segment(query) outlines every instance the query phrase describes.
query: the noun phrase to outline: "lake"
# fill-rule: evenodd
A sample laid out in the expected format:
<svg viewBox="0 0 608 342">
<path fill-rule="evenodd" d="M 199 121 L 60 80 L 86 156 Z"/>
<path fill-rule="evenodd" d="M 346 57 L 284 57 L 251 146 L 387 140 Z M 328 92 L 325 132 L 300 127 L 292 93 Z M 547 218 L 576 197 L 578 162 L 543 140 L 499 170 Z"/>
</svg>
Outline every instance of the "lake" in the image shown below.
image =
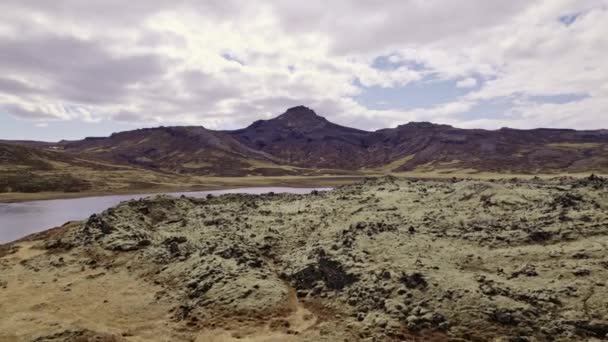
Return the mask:
<svg viewBox="0 0 608 342">
<path fill-rule="evenodd" d="M 59 226 L 69 221 L 83 220 L 95 213 L 99 213 L 123 201 L 153 196 L 157 194 L 140 194 L 136 195 L 119 195 L 88 197 L 82 198 L 35 201 L 16 203 L 0 203 L 0 244 L 12 241 L 36 232 Z M 315 190 L 324 191 L 331 190 L 331 188 L 302 188 L 280 187 L 253 187 L 251 188 L 243 188 L 205 191 L 164 193 L 168 195 L 178 197 L 182 195 L 199 198 L 205 197 L 209 194 L 217 195 L 233 193 L 260 194 L 272 192 L 277 193 L 284 193 L 305 194 Z"/>
</svg>

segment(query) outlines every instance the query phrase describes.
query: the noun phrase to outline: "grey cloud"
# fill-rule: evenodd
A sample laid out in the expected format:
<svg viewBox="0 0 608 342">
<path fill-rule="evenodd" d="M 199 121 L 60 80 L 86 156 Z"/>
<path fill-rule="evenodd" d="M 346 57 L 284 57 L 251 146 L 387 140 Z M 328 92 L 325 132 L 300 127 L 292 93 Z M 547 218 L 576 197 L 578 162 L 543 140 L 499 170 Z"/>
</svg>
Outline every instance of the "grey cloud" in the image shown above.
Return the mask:
<svg viewBox="0 0 608 342">
<path fill-rule="evenodd" d="M 163 45 L 168 45 L 173 46 L 177 48 L 186 48 L 187 46 L 186 42 L 184 38 L 176 34 L 168 32 L 156 32 L 142 31 L 140 35 L 137 40 L 137 44 L 142 46 L 151 47 Z"/>
<path fill-rule="evenodd" d="M 17 95 L 21 95 L 30 94 L 34 93 L 38 91 L 38 89 L 29 85 L 26 83 L 19 80 L 4 77 L 0 77 L 0 93 L 5 93 Z"/>
<path fill-rule="evenodd" d="M 332 1 L 312 0 L 301 2 L 285 1 L 277 0 L 275 8 L 286 32 L 327 32 L 332 39 L 332 45 L 335 52 L 342 54 L 353 52 L 364 53 L 397 47 L 405 47 L 415 43 L 426 43 L 500 23 L 534 4 L 534 1 L 523 0 L 503 1 L 472 0 L 458 1 L 414 1 L 392 0 L 379 2 L 375 1 L 360 1 L 340 0 Z"/>
<path fill-rule="evenodd" d="M 128 1 L 116 0 L 56 0 L 50 1 L 24 0 L 12 1 L 0 2 L 0 8 L 3 12 L 14 11 L 22 11 L 26 13 L 42 13 L 61 18 L 66 21 L 77 22 L 96 26 L 110 30 L 118 28 L 118 26 L 135 27 L 141 24 L 142 20 L 162 11 L 171 10 L 186 10 L 220 18 L 233 17 L 249 5 L 235 0 L 207 0 L 203 1 L 189 0 L 175 0 L 171 1 L 161 0 L 132 0 Z"/>
<path fill-rule="evenodd" d="M 237 98 L 241 96 L 239 88 L 234 85 L 229 84 L 215 76 L 210 74 L 197 71 L 185 71 L 180 76 L 184 89 L 191 94 L 196 99 L 207 101 L 211 100 L 218 101 L 229 98 Z"/>
<path fill-rule="evenodd" d="M 129 92 L 127 87 L 132 84 L 161 78 L 168 62 L 160 56 L 152 55 L 124 56 L 114 56 L 103 47 L 102 41 L 89 41 L 81 40 L 71 37 L 48 35 L 38 35 L 33 37 L 25 37 L 21 39 L 0 39 L 0 69 L 5 73 L 19 74 L 33 83 L 40 83 L 48 86 L 44 89 L 37 89 L 40 93 L 77 103 L 100 104 L 110 102 L 116 102 L 126 98 Z M 5 80 L 5 92 L 14 94 L 18 91 L 34 90 L 24 88 L 22 83 L 20 88 L 13 82 L 13 92 L 8 88 Z"/>
<path fill-rule="evenodd" d="M 139 113 L 130 111 L 121 111 L 117 113 L 113 115 L 112 114 L 112 119 L 116 121 L 127 122 L 137 122 L 141 120 L 141 117 Z"/>
<path fill-rule="evenodd" d="M 124 110 L 112 115 L 113 120 L 131 122 L 140 122 L 162 118 L 168 123 L 182 124 L 193 122 L 183 119 L 196 117 L 202 120 L 219 119 L 229 122 L 237 117 L 233 115 L 228 117 L 218 109 L 218 103 L 225 100 L 240 101 L 244 98 L 241 88 L 231 85 L 232 80 L 218 75 L 201 72 L 197 70 L 187 70 L 179 73 L 170 78 L 157 82 L 151 82 L 140 87 L 132 100 L 137 104 L 137 110 Z M 238 83 L 238 75 L 234 75 L 234 84 Z"/>
<path fill-rule="evenodd" d="M 68 99 L 78 102 L 97 103 L 120 101 L 126 98 L 129 92 L 128 86 L 136 83 L 149 81 L 161 78 L 165 70 L 160 58 L 152 55 L 132 56 L 128 57 L 103 59 L 91 61 L 71 72 L 60 76 L 56 90 Z"/>
<path fill-rule="evenodd" d="M 14 115 L 24 119 L 38 120 L 45 119 L 57 119 L 56 116 L 48 112 L 38 109 L 40 108 L 33 109 L 29 109 L 19 105 L 13 104 L 0 104 L 0 110 Z"/>
</svg>

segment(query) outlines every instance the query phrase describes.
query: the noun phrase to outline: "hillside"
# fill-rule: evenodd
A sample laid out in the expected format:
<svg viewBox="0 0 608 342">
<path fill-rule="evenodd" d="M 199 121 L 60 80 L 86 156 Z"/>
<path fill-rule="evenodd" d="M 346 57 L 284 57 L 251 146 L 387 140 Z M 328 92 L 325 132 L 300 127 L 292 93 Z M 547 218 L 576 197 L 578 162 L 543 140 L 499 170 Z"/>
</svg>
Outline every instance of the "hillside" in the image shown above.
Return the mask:
<svg viewBox="0 0 608 342">
<path fill-rule="evenodd" d="M 0 143 L 0 192 L 37 192 L 46 191 L 77 192 L 86 190 L 90 188 L 90 183 L 83 179 L 58 170 L 69 168 L 91 168 L 96 166 L 92 163 L 78 159 L 71 155 L 24 146 Z"/>
<path fill-rule="evenodd" d="M 518 130 L 505 128 L 494 131 L 475 129 L 460 129 L 445 125 L 436 125 L 428 123 L 410 123 L 393 129 L 379 130 L 367 136 L 366 145 L 370 146 L 369 151 L 378 158 L 370 161 L 370 165 L 381 165 L 406 157 L 405 163 L 396 166 L 395 171 L 458 169 L 471 169 L 479 171 L 506 173 L 514 172 L 521 173 L 537 173 L 603 171 L 608 170 L 608 133 L 604 131 L 582 131 L 555 129 Z"/>
<path fill-rule="evenodd" d="M 103 160 L 120 164 L 132 165 L 138 167 L 167 171 L 177 173 L 206 174 L 228 176 L 239 176 L 258 165 L 275 165 L 275 158 L 263 152 L 248 148 L 240 143 L 224 132 L 211 131 L 201 127 L 160 127 L 116 133 L 106 138 L 89 138 L 79 141 L 69 142 L 63 145 L 64 152 Z"/>
<path fill-rule="evenodd" d="M 14 193 L 80 193 L 84 192 L 99 193 L 110 193 L 124 191 L 148 190 L 161 187 L 175 187 L 192 185 L 193 181 L 188 178 L 125 165 L 114 164 L 91 158 L 84 159 L 80 156 L 46 148 L 40 148 L 0 143 L 0 193 L 10 196 Z"/>
</svg>

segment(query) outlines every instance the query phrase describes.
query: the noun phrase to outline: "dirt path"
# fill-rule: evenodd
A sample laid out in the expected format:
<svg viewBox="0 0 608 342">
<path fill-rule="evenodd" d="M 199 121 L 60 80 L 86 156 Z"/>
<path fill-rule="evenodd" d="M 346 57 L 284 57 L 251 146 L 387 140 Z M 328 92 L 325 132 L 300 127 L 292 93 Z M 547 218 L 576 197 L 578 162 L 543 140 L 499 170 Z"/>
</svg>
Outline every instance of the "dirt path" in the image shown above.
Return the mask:
<svg viewBox="0 0 608 342">
<path fill-rule="evenodd" d="M 301 341 L 301 336 L 312 332 L 308 330 L 316 325 L 318 321 L 318 317 L 309 310 L 300 302 L 295 294 L 295 291 L 291 291 L 288 300 L 288 304 L 286 310 L 287 314 L 281 317 L 272 318 L 265 326 L 248 328 L 238 327 L 236 323 L 233 329 L 214 329 L 200 334 L 195 341 L 200 342 L 278 342 Z"/>
</svg>

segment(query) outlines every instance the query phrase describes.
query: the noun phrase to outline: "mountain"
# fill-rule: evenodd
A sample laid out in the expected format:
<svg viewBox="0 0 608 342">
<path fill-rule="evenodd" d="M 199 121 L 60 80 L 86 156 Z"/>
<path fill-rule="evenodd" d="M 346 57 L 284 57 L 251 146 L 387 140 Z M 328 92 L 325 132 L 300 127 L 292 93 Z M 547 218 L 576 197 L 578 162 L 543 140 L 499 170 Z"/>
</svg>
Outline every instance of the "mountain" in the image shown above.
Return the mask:
<svg viewBox="0 0 608 342">
<path fill-rule="evenodd" d="M 367 158 L 367 152 L 363 143 L 363 138 L 369 133 L 364 131 L 338 125 L 330 122 L 307 107 L 301 106 L 288 109 L 284 114 L 270 120 L 259 120 L 246 128 L 229 133 L 242 143 L 250 148 L 262 151 L 277 158 L 287 164 L 310 168 L 348 169 L 353 170 L 364 164 Z"/>
<path fill-rule="evenodd" d="M 608 172 L 608 130 L 580 131 L 565 129 L 545 129 L 521 130 L 505 128 L 497 130 L 464 129 L 424 122 L 413 122 L 395 127 L 370 132 L 334 124 L 305 106 L 297 106 L 272 119 L 257 121 L 245 128 L 231 131 L 214 131 L 198 126 L 149 128 L 112 134 L 108 137 L 88 138 L 77 141 L 63 141 L 54 145 L 27 142 L 29 148 L 49 149 L 54 148 L 71 157 L 170 173 L 220 176 L 320 174 L 358 174 L 414 171 L 419 172 L 492 172 L 513 173 Z"/>
<path fill-rule="evenodd" d="M 400 171 L 454 169 L 469 169 L 492 172 L 513 172 L 532 173 L 555 172 L 581 172 L 595 170 L 608 170 L 608 133 L 604 131 L 581 131 L 558 129 L 517 130 L 505 128 L 494 131 L 475 129 L 460 129 L 445 125 L 437 125 L 429 123 L 411 123 L 392 129 L 385 129 L 374 132 L 366 138 L 366 143 L 374 159 L 369 162 L 373 165 L 403 161 L 394 165 L 393 171 Z"/>
<path fill-rule="evenodd" d="M 121 164 L 126 164 L 146 168 L 181 173 L 206 174 L 228 176 L 239 176 L 260 165 L 276 166 L 276 158 L 263 152 L 248 147 L 242 144 L 227 133 L 219 131 L 213 131 L 200 127 L 159 127 L 116 133 L 106 138 L 89 138 L 79 141 L 68 142 L 63 147 L 64 151 L 70 153 Z"/>
<path fill-rule="evenodd" d="M 83 160 L 78 159 L 72 155 L 25 146 L 4 143 L 0 143 L 0 192 L 35 192 L 48 191 L 77 192 L 89 189 L 91 184 L 84 180 L 63 172 L 57 172 L 61 168 L 99 168 L 99 166 Z M 35 175 L 31 172 L 35 170 L 39 173 Z"/>
</svg>

